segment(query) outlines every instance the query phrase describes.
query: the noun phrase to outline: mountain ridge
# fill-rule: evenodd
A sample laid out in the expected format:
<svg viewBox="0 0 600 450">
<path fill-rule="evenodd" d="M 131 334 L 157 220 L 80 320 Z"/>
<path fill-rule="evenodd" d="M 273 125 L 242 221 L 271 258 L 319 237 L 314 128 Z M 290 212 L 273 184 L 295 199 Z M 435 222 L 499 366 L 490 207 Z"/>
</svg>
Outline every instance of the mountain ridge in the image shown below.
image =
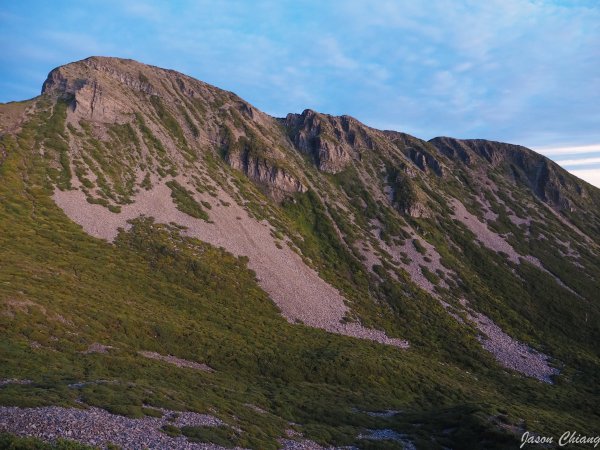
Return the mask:
<svg viewBox="0 0 600 450">
<path fill-rule="evenodd" d="M 183 79 L 197 83 L 211 90 L 235 96 L 243 104 L 242 108 L 251 116 L 256 109 L 246 102 L 229 91 L 225 91 L 176 71 L 143 64 L 131 59 L 93 56 L 80 61 L 57 67 L 50 72 L 42 87 L 42 94 L 56 90 L 63 93 L 74 93 L 80 90 L 81 86 L 74 84 L 67 86 L 67 78 L 62 78 L 61 71 L 73 66 L 82 64 L 87 65 L 94 70 L 106 70 L 110 72 L 111 64 L 126 65 L 137 65 L 150 68 L 154 71 L 162 72 L 176 77 L 178 83 L 183 83 Z M 543 172 L 556 172 L 558 168 L 564 172 L 560 174 L 561 181 L 565 179 L 565 171 L 548 158 L 528 148 L 518 145 L 483 139 L 462 139 L 443 137 L 439 136 L 428 140 L 440 153 L 451 157 L 457 146 L 468 147 L 473 143 L 475 151 L 484 152 L 478 154 L 492 162 L 491 158 L 497 155 L 494 151 L 494 146 L 501 146 L 500 152 L 505 153 L 509 151 L 518 156 L 522 156 L 523 151 L 531 157 L 533 152 L 538 162 L 543 161 Z M 306 109 L 301 114 L 289 113 L 285 119 L 270 118 L 285 122 L 294 120 L 310 118 L 326 118 L 332 125 L 337 137 L 341 136 L 340 128 L 348 129 L 350 124 L 356 125 L 363 136 L 365 129 L 393 135 L 398 135 L 410 140 L 419 139 L 407 134 L 392 130 L 379 130 L 367 126 L 354 117 L 345 115 L 337 116 L 319 113 L 310 109 Z M 119 80 L 127 86 L 149 94 L 157 94 L 151 84 L 145 81 L 129 76 Z M 325 168 L 325 171 L 335 171 L 339 169 L 339 165 L 347 162 L 349 157 L 342 147 L 335 156 L 330 169 Z M 536 184 L 536 193 L 544 198 L 547 193 L 544 186 L 546 174 L 538 174 L 537 179 L 531 181 Z M 302 141 L 294 144 L 303 152 L 320 152 L 318 148 L 311 150 L 306 147 L 309 143 Z M 580 183 L 574 183 L 574 188 L 580 193 L 585 191 L 580 182 L 590 185 L 583 180 L 578 179 Z M 553 192 L 550 196 L 555 207 L 560 205 L 557 192 Z M 356 130 L 348 136 L 345 136 L 345 141 L 352 145 Z M 366 148 L 372 149 L 373 144 L 367 138 Z M 89 104 L 93 114 L 94 97 Z M 327 158 L 329 153 L 326 148 L 321 151 Z M 456 155 L 465 159 L 466 153 Z M 454 148 L 448 144 L 449 140 L 455 144 Z M 416 165 L 424 168 L 424 161 Z M 113 75 L 118 77 L 118 73 L 123 72 L 113 71 Z M 423 160 L 422 155 L 412 157 Z M 577 178 L 570 173 L 568 178 Z M 294 140 L 301 137 L 289 136 Z M 185 90 L 185 85 L 181 85 L 180 89 Z M 320 136 L 310 136 L 314 139 Z M 486 153 L 486 148 L 492 149 Z M 522 163 L 526 158 L 520 158 Z M 193 96 L 194 92 L 188 92 Z M 557 190 L 554 186 L 553 191 Z"/>
<path fill-rule="evenodd" d="M 449 411 L 464 411 L 470 396 L 498 406 L 470 414 L 473 425 L 511 442 L 526 423 L 542 433 L 561 423 L 553 419 L 530 425 L 542 410 L 565 411 L 565 423 L 585 429 L 595 423 L 590 417 L 599 367 L 597 349 L 599 307 L 596 296 L 600 274 L 600 191 L 525 147 L 483 140 L 463 140 L 441 137 L 426 141 L 400 132 L 370 128 L 351 116 L 332 116 L 309 110 L 274 119 L 235 95 L 174 71 L 116 58 L 92 57 L 51 70 L 39 97 L 18 106 L 0 105 L 2 116 L 0 196 L 6 200 L 1 212 L 6 258 L 29 260 L 20 244 L 35 235 L 34 244 L 61 263 L 56 274 L 80 264 L 98 280 L 120 277 L 119 284 L 137 286 L 127 294 L 103 284 L 92 296 L 111 306 L 101 313 L 103 324 L 130 323 L 137 315 L 114 316 L 131 303 L 143 315 L 145 298 L 152 300 L 148 310 L 162 312 L 135 326 L 153 338 L 132 337 L 130 324 L 109 337 L 98 327 L 74 339 L 59 326 L 32 328 L 27 322 L 37 304 L 75 324 L 80 320 L 65 305 L 89 318 L 95 302 L 59 291 L 56 285 L 43 284 L 49 299 L 24 282 L 3 285 L 0 296 L 7 312 L 0 324 L 16 355 L 28 348 L 40 359 L 51 349 L 67 359 L 95 343 L 123 349 L 85 357 L 85 362 L 103 358 L 137 368 L 139 354 L 150 352 L 215 368 L 205 383 L 219 386 L 232 376 L 247 389 L 276 400 L 260 402 L 271 412 L 268 438 L 253 428 L 256 418 L 244 419 L 244 432 L 234 432 L 227 441 L 254 448 L 274 448 L 283 431 L 280 419 L 298 421 L 305 436 L 323 444 L 369 446 L 369 440 L 357 437 L 368 428 L 389 427 L 419 443 L 459 442 L 458 433 L 445 437 L 441 410 L 428 417 L 437 388 Z M 144 401 L 91 387 L 80 388 L 91 405 L 139 415 Z M 330 400 L 350 385 L 374 400 L 367 407 L 346 394 L 336 418 L 320 412 L 325 406 L 309 389 L 323 390 Z M 350 410 L 406 408 L 428 426 L 420 433 L 402 414 L 376 423 Z M 188 324 L 189 331 L 178 330 L 175 322 L 189 323 L 177 314 L 180 308 L 216 335 L 225 335 L 226 354 L 219 354 L 217 341 Z M 29 396 L 27 384 L 12 386 L 2 404 L 17 405 Z M 149 403 L 164 408 L 207 410 L 183 400 L 170 408 L 161 394 Z M 75 277 L 60 275 L 75 293 L 87 286 L 76 268 Z M 219 393 L 210 400 L 226 422 L 233 423 Z M 57 378 L 66 369 L 81 382 L 79 364 L 64 362 L 64 369 L 51 369 Z M 5 377 L 27 376 L 41 382 L 31 371 L 21 374 L 9 357 Z M 57 263 L 40 256 L 29 264 L 41 272 Z M 361 362 L 380 378 L 354 377 Z M 166 280 L 153 292 L 144 288 L 148 276 Z M 491 441 L 473 436 L 470 448 L 489 448 Z M 293 385 L 298 398 L 275 387 L 282 380 Z M 415 385 L 390 388 L 399 373 Z M 302 397 L 312 399 L 312 413 L 300 414 Z M 508 384 L 514 386 L 498 398 L 487 390 Z M 70 404 L 58 380 L 51 391 Z M 96 268 L 92 253 L 113 262 Z M 501 415 L 509 415 L 513 428 L 498 425 Z M 534 391 L 536 399 L 518 400 L 527 391 Z M 386 443 L 400 449 L 403 437 Z M 185 382 L 181 389 L 189 395 L 195 389 Z M 380 354 L 394 369 L 379 365 Z M 20 223 L 23 232 L 10 228 L 9 223 Z M 272 346 L 290 350 L 278 356 Z M 146 373 L 157 387 L 164 382 Z M 0 276 L 12 280 L 9 267 Z M 166 309 L 159 296 L 171 299 Z M 17 263 L 12 271 L 29 270 Z M 187 300 L 179 304 L 171 292 Z"/>
</svg>

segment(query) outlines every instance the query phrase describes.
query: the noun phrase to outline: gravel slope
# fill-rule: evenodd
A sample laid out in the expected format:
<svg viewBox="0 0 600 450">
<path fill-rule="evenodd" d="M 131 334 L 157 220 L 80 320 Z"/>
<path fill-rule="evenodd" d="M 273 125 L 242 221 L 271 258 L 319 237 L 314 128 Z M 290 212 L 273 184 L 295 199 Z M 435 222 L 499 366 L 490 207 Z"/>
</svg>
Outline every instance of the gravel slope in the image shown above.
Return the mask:
<svg viewBox="0 0 600 450">
<path fill-rule="evenodd" d="M 83 192 L 78 190 L 64 191 L 56 190 L 53 197 L 58 206 L 75 222 L 81 225 L 88 234 L 110 241 L 116 237 L 119 227 L 127 228 L 127 221 L 142 215 L 154 217 L 157 222 L 166 223 L 175 222 L 186 227 L 187 234 L 218 247 L 222 247 L 236 256 L 248 256 L 249 267 L 256 272 L 259 284 L 271 297 L 287 320 L 292 323 L 299 321 L 309 326 L 340 334 L 366 339 L 403 348 L 408 347 L 408 343 L 403 340 L 389 337 L 382 331 L 365 328 L 355 323 L 340 323 L 348 311 L 344 299 L 337 290 L 320 278 L 316 271 L 306 265 L 299 256 L 286 245 L 277 248 L 268 223 L 256 221 L 224 191 L 220 191 L 217 199 L 207 196 L 196 196 L 212 204 L 212 209 L 208 212 L 212 223 L 193 218 L 178 210 L 172 202 L 170 188 L 158 182 L 150 191 L 141 190 L 137 195 L 133 204 L 123 206 L 121 213 L 116 214 L 99 205 L 88 203 Z M 224 207 L 221 201 L 230 204 Z"/>
<path fill-rule="evenodd" d="M 108 413 L 104 410 L 94 407 L 87 409 L 65 408 L 52 406 L 35 408 L 0 407 L 0 430 L 24 436 L 32 436 L 47 441 L 51 441 L 62 438 L 105 448 L 111 443 L 119 446 L 126 450 L 134 450 L 142 448 L 184 450 L 193 449 L 220 450 L 225 448 L 214 444 L 194 443 L 188 442 L 186 438 L 181 436 L 172 438 L 159 430 L 165 423 L 177 426 L 224 426 L 222 422 L 214 416 L 184 412 L 175 417 L 173 411 L 163 410 L 163 418 L 146 417 L 139 419 L 133 419 Z"/>
</svg>

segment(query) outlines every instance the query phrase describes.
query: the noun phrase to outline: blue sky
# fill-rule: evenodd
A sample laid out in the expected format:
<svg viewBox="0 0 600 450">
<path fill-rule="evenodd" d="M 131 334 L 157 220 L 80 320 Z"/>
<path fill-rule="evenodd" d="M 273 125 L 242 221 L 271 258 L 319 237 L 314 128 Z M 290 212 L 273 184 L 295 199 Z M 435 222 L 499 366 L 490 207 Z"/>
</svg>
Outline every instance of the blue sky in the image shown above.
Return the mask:
<svg viewBox="0 0 600 450">
<path fill-rule="evenodd" d="M 139 0 L 5 1 L 0 2 L 0 101 L 18 100 L 37 96 L 47 73 L 56 66 L 93 55 L 121 56 L 177 70 L 236 93 L 262 110 L 276 116 L 309 108 L 332 114 L 349 114 L 374 127 L 399 130 L 427 139 L 440 135 L 468 138 L 485 138 L 522 144 L 548 155 L 582 178 L 600 186 L 600 3 L 596 0 L 421 0 L 368 0 L 146 1 Z"/>
</svg>

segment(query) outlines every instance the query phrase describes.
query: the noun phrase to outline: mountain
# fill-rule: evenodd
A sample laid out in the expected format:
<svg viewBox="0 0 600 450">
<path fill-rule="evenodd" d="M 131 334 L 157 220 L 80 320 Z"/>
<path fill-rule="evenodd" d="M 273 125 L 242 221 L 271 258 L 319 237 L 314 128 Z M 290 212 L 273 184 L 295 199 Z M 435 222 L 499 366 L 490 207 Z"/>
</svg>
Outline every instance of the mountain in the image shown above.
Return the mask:
<svg viewBox="0 0 600 450">
<path fill-rule="evenodd" d="M 529 149 L 512 144 L 441 137 L 426 141 L 401 132 L 376 130 L 349 116 L 335 117 L 310 110 L 274 119 L 233 94 L 176 72 L 117 58 L 93 57 L 53 69 L 36 99 L 0 105 L 0 348 L 0 446 L 28 445 L 37 449 L 58 438 L 104 448 L 110 443 L 125 448 L 322 448 L 515 448 L 524 432 L 557 437 L 568 429 L 590 436 L 599 429 L 600 341 L 600 191 Z M 62 441 L 58 448 L 76 448 Z"/>
</svg>

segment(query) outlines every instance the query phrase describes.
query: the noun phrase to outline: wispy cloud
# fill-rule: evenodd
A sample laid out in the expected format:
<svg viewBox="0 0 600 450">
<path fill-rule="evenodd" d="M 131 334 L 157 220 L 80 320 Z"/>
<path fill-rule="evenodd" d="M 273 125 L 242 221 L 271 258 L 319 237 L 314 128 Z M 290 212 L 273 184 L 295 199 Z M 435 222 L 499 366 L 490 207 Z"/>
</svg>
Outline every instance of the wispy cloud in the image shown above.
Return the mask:
<svg viewBox="0 0 600 450">
<path fill-rule="evenodd" d="M 541 154 L 551 157 L 550 156 L 564 155 L 581 154 L 600 152 L 600 143 L 598 144 L 594 144 L 579 146 L 572 146 L 550 147 L 540 147 L 534 149 Z"/>
<path fill-rule="evenodd" d="M 558 164 L 580 178 L 600 188 L 600 169 L 598 166 L 600 163 L 600 144 L 590 144 L 588 145 L 574 145 L 558 146 L 535 148 L 536 151 L 552 159 Z"/>
<path fill-rule="evenodd" d="M 129 0 L 125 2 L 117 2 L 116 7 L 122 7 L 126 14 L 128 14 L 139 19 L 154 21 L 160 21 L 164 17 L 164 13 L 159 6 L 142 0 Z"/>
<path fill-rule="evenodd" d="M 600 157 L 593 157 L 591 158 L 574 159 L 564 160 L 559 160 L 555 161 L 560 165 L 565 166 L 578 166 L 596 164 L 600 164 Z"/>
<path fill-rule="evenodd" d="M 570 170 L 571 173 L 578 177 L 599 188 L 600 188 L 600 169 L 586 169 L 584 170 Z"/>
</svg>

